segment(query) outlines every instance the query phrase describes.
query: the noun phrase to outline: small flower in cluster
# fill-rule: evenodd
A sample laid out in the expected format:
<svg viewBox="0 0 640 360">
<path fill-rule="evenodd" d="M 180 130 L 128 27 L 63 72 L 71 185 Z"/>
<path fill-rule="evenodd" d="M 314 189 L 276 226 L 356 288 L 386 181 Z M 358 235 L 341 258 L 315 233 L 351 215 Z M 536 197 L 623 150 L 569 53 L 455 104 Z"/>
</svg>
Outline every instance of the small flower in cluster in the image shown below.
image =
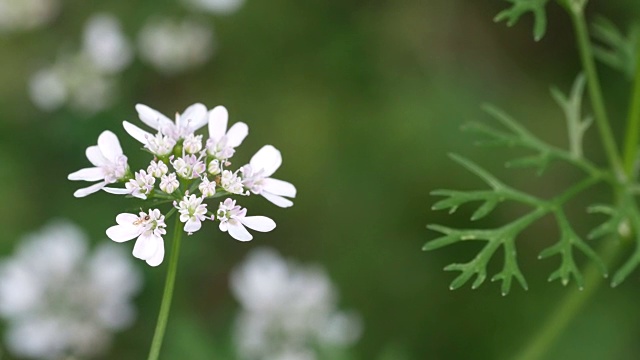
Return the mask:
<svg viewBox="0 0 640 360">
<path fill-rule="evenodd" d="M 121 146 L 116 135 L 109 131 L 105 131 L 99 135 L 97 146 L 90 146 L 86 151 L 87 158 L 95 167 L 82 169 L 68 175 L 68 179 L 76 181 L 80 180 L 87 181 L 100 181 L 88 187 L 77 190 L 74 194 L 75 197 L 83 197 L 96 192 L 104 188 L 107 184 L 111 184 L 119 181 L 124 180 L 129 170 L 127 158 L 123 153 Z"/>
<path fill-rule="evenodd" d="M 183 144 L 183 148 L 187 154 L 194 154 L 199 153 L 202 149 L 203 148 L 202 141 L 203 135 L 198 135 L 190 134 L 185 137 Z"/>
<path fill-rule="evenodd" d="M 181 177 L 185 179 L 194 179 L 198 178 L 206 171 L 206 167 L 203 161 L 195 155 L 185 155 L 177 158 L 171 162 L 177 174 Z"/>
<path fill-rule="evenodd" d="M 232 172 L 228 170 L 223 170 L 220 179 L 220 184 L 224 190 L 232 194 L 248 195 L 248 191 L 247 193 L 244 192 L 244 188 L 242 183 L 242 179 L 237 174 Z"/>
<path fill-rule="evenodd" d="M 160 184 L 159 186 L 162 191 L 168 194 L 172 194 L 179 186 L 180 184 L 175 173 L 168 173 L 170 174 L 163 175 L 161 178 Z"/>
<path fill-rule="evenodd" d="M 216 192 L 216 185 L 218 185 L 214 182 L 209 181 L 207 177 L 203 177 L 201 182 L 198 187 L 204 198 L 205 197 L 212 197 Z"/>
<path fill-rule="evenodd" d="M 177 214 L 176 224 L 190 235 L 200 230 L 204 221 L 216 219 L 206 201 L 216 197 L 225 196 L 259 194 L 280 207 L 290 207 L 293 203 L 288 199 L 296 196 L 296 188 L 288 182 L 271 178 L 272 174 L 280 167 L 282 160 L 280 152 L 271 145 L 264 146 L 253 156 L 248 164 L 238 169 L 230 169 L 231 163 L 230 159 L 248 134 L 248 126 L 240 121 L 228 128 L 228 111 L 220 105 L 208 111 L 204 105 L 197 103 L 186 108 L 184 112 L 177 113 L 174 120 L 145 105 L 135 105 L 139 119 L 153 131 L 149 132 L 127 121 L 122 122 L 125 131 L 142 144 L 153 156 L 146 167 L 135 171 L 130 170 L 117 138 L 113 133 L 106 131 L 99 136 L 97 145 L 87 148 L 87 157 L 94 167 L 80 170 L 69 175 L 70 180 L 98 181 L 93 186 L 76 191 L 75 196 L 81 197 L 102 189 L 108 193 L 133 196 L 143 200 L 152 200 L 156 205 L 170 203 L 176 209 L 166 213 L 168 217 Z M 158 266 L 164 258 L 164 245 L 162 237 L 166 232 L 165 218 L 157 208 L 145 213 L 136 214 L 122 213 L 116 219 L 117 225 L 110 227 L 106 234 L 115 241 L 122 242 L 138 237 L 133 252 L 135 257 L 145 260 L 151 266 Z M 253 237 L 246 228 L 262 232 L 272 231 L 277 224 L 266 216 L 246 216 L 248 210 L 237 205 L 233 199 L 228 198 L 217 206 L 216 212 L 220 230 L 228 233 L 237 240 L 250 241 Z M 208 135 L 197 133 L 208 124 Z"/>
<path fill-rule="evenodd" d="M 107 229 L 106 233 L 109 238 L 116 242 L 125 242 L 137 238 L 133 251 L 134 257 L 144 260 L 151 266 L 157 266 L 163 261 L 164 255 L 164 244 L 162 236 L 166 234 L 166 229 L 165 218 L 158 209 L 152 209 L 148 213 L 142 212 L 137 215 L 129 213 L 121 213 L 116 218 L 117 225 L 111 227 Z"/>
<path fill-rule="evenodd" d="M 253 237 L 247 230 L 245 226 L 253 230 L 261 232 L 268 232 L 274 229 L 276 226 L 275 222 L 270 218 L 263 216 L 246 216 L 247 210 L 237 205 L 235 200 L 229 198 L 222 202 L 221 202 L 217 211 L 217 218 L 220 222 L 219 227 L 221 231 L 230 233 L 229 234 L 234 238 L 241 241 L 249 241 L 253 239 Z"/>
<path fill-rule="evenodd" d="M 142 199 L 146 199 L 148 194 L 153 190 L 156 179 L 150 174 L 148 174 L 145 170 L 141 170 L 135 173 L 135 179 L 131 179 L 125 185 L 126 188 L 132 196 Z"/>
<path fill-rule="evenodd" d="M 180 221 L 185 223 L 184 230 L 186 232 L 190 235 L 194 232 L 200 230 L 202 221 L 206 220 L 207 204 L 202 204 L 204 199 L 193 194 L 189 195 L 188 192 L 178 204 L 174 203 L 175 206 L 180 214 Z"/>
<path fill-rule="evenodd" d="M 147 172 L 156 178 L 160 178 L 168 172 L 168 168 L 166 164 L 161 160 L 156 161 L 152 160 L 150 163 L 149 167 L 147 168 Z"/>
<path fill-rule="evenodd" d="M 221 173 L 221 170 L 220 161 L 216 159 L 215 159 L 211 161 L 210 161 L 208 165 L 207 170 L 210 174 L 215 175 L 217 175 Z"/>
</svg>

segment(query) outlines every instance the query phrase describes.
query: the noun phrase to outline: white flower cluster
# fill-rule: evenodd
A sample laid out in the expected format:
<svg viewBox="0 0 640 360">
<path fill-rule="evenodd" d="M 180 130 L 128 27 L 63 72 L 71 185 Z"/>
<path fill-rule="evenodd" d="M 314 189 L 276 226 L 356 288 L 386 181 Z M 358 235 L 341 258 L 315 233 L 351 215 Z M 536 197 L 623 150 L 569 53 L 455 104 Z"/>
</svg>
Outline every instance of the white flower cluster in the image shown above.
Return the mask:
<svg viewBox="0 0 640 360">
<path fill-rule="evenodd" d="M 85 358 L 98 356 L 108 349 L 112 332 L 125 329 L 135 319 L 135 309 L 131 301 L 133 296 L 140 290 L 142 277 L 126 253 L 113 244 L 102 244 L 88 257 L 86 236 L 75 226 L 64 221 L 47 225 L 39 232 L 26 237 L 18 246 L 14 256 L 0 261 L 0 316 L 6 320 L 5 342 L 9 351 L 20 358 L 45 359 L 61 359 L 67 356 Z"/>
<path fill-rule="evenodd" d="M 233 271 L 231 278 L 231 290 L 242 306 L 242 311 L 237 318 L 235 340 L 239 357 L 243 359 L 298 359 L 313 360 L 318 358 L 317 351 L 321 349 L 336 348 L 344 348 L 356 342 L 360 336 L 362 327 L 359 317 L 353 313 L 341 312 L 336 309 L 336 290 L 323 270 L 313 266 L 304 267 L 285 260 L 274 251 L 267 249 L 257 249 L 250 254 L 243 264 Z"/>
<path fill-rule="evenodd" d="M 149 132 L 127 121 L 122 122 L 124 129 L 150 153 L 154 156 L 146 169 L 141 169 L 132 173 L 116 135 L 106 130 L 99 136 L 97 145 L 91 146 L 86 151 L 87 158 L 95 166 L 77 171 L 67 176 L 71 180 L 80 180 L 97 182 L 91 186 L 77 190 L 74 195 L 79 198 L 101 190 L 111 193 L 131 196 L 156 203 L 172 202 L 175 209 L 167 213 L 167 218 L 177 212 L 185 230 L 189 235 L 199 230 L 205 221 L 219 221 L 219 229 L 240 241 L 248 241 L 253 239 L 247 228 L 262 232 L 272 231 L 276 226 L 273 220 L 264 216 L 247 216 L 247 209 L 240 206 L 229 196 L 258 194 L 280 207 L 289 207 L 293 205 L 290 199 L 296 196 L 296 189 L 292 184 L 271 177 L 283 162 L 280 152 L 271 145 L 264 146 L 252 157 L 249 163 L 234 171 L 229 169 L 235 150 L 248 134 L 248 127 L 245 123 L 239 122 L 228 128 L 228 111 L 221 105 L 209 111 L 205 105 L 197 103 L 190 106 L 182 113 L 177 113 L 174 121 L 150 107 L 140 104 L 136 108 L 140 120 L 153 131 Z M 107 230 L 107 234 L 113 241 L 122 242 L 137 238 L 132 254 L 153 266 L 160 265 L 164 256 L 165 216 L 156 208 L 138 214 L 124 213 L 116 217 L 117 224 Z M 206 199 L 223 198 L 216 210 L 209 209 Z M 196 133 L 204 126 L 208 126 L 208 138 Z M 120 187 L 106 186 L 114 184 L 124 185 Z"/>
<path fill-rule="evenodd" d="M 60 5 L 60 0 L 0 0 L 0 32 L 13 32 L 31 30 L 44 25 L 53 19 L 57 15 Z"/>
</svg>

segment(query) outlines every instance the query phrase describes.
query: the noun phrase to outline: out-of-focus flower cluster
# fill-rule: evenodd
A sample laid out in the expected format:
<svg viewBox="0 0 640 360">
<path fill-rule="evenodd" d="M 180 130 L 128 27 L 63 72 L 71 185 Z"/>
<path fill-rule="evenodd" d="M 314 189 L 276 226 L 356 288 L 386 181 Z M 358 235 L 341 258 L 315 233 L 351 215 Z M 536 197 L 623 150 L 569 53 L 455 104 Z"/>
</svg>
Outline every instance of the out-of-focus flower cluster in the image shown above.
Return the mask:
<svg viewBox="0 0 640 360">
<path fill-rule="evenodd" d="M 231 290 L 242 306 L 242 311 L 237 318 L 235 340 L 239 357 L 248 360 L 281 359 L 316 360 L 323 350 L 348 347 L 358 340 L 362 331 L 362 326 L 359 318 L 356 314 L 337 310 L 337 292 L 327 275 L 322 269 L 316 266 L 303 266 L 285 260 L 274 251 L 267 249 L 255 249 L 247 258 L 244 263 L 234 270 L 231 277 Z"/>
<path fill-rule="evenodd" d="M 107 350 L 113 332 L 124 329 L 131 324 L 136 314 L 131 299 L 141 288 L 141 276 L 125 252 L 111 244 L 103 244 L 90 254 L 87 250 L 87 239 L 80 229 L 68 222 L 56 222 L 25 238 L 18 246 L 13 257 L 0 260 L 0 316 L 6 320 L 5 341 L 10 352 L 17 356 L 36 359 L 60 359 L 64 356 L 87 358 L 98 356 Z"/>
<path fill-rule="evenodd" d="M 137 238 L 133 251 L 134 256 L 144 260 L 151 266 L 158 266 L 164 259 L 164 244 L 163 237 L 166 233 L 166 220 L 175 214 L 183 224 L 183 229 L 188 235 L 200 230 L 203 222 L 218 221 L 220 230 L 241 241 L 250 241 L 253 237 L 246 228 L 262 232 L 272 231 L 276 226 L 274 221 L 264 216 L 247 216 L 247 209 L 240 206 L 231 196 L 261 195 L 281 208 L 294 205 L 290 199 L 296 196 L 296 189 L 292 184 L 271 177 L 283 162 L 280 152 L 271 145 L 264 146 L 252 157 L 249 163 L 234 170 L 230 168 L 235 149 L 240 145 L 248 134 L 248 127 L 245 123 L 239 122 L 228 128 L 228 112 L 222 105 L 209 110 L 205 105 L 197 103 L 190 106 L 182 113 L 177 113 L 174 121 L 146 105 L 138 104 L 136 108 L 140 120 L 154 132 L 149 132 L 127 121 L 122 122 L 124 129 L 135 139 L 140 142 L 152 158 L 147 167 L 132 172 L 116 135 L 107 130 L 99 136 L 97 145 L 88 147 L 85 154 L 94 167 L 82 169 L 69 175 L 70 180 L 90 181 L 95 183 L 73 193 L 77 197 L 83 197 L 101 190 L 114 194 L 124 195 L 149 201 L 149 208 L 136 214 L 122 213 L 116 217 L 116 225 L 109 228 L 106 233 L 113 241 L 122 242 Z M 164 215 L 156 206 L 170 203 L 174 207 Z M 216 198 L 223 198 L 214 209 L 209 208 L 207 201 Z M 208 126 L 208 136 L 198 133 L 204 126 Z"/>
</svg>

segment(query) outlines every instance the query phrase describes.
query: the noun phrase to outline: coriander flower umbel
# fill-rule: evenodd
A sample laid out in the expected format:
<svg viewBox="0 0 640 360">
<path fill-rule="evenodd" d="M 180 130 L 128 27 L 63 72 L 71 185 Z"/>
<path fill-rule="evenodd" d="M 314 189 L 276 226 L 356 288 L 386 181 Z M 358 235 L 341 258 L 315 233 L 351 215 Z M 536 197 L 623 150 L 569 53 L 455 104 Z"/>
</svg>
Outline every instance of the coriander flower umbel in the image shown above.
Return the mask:
<svg viewBox="0 0 640 360">
<path fill-rule="evenodd" d="M 116 242 L 125 242 L 137 237 L 133 252 L 134 257 L 144 260 L 151 266 L 157 266 L 163 261 L 164 255 L 164 244 L 162 236 L 166 234 L 164 217 L 158 209 L 152 209 L 148 213 L 142 212 L 137 215 L 129 213 L 121 213 L 116 218 L 117 225 L 111 227 L 107 229 L 106 233 L 109 238 Z"/>
<path fill-rule="evenodd" d="M 148 126 L 167 137 L 175 142 L 185 138 L 206 125 L 208 120 L 207 113 L 207 109 L 203 104 L 197 103 L 188 107 L 182 114 L 176 112 L 175 123 L 161 113 L 143 104 L 137 104 L 136 108 L 140 120 Z M 137 126 L 126 121 L 123 121 L 123 125 L 126 131 L 134 138 L 149 148 L 149 144 L 153 141 L 154 135 L 141 129 Z M 168 139 L 162 139 L 163 143 L 169 141 Z M 167 155 L 165 154 L 156 154 L 159 155 Z"/>
<path fill-rule="evenodd" d="M 103 131 L 98 138 L 98 145 L 90 146 L 86 151 L 86 155 L 88 159 L 95 167 L 81 169 L 68 175 L 68 180 L 99 181 L 99 182 L 88 187 L 77 190 L 74 194 L 75 197 L 83 197 L 103 189 L 106 185 L 119 181 L 123 181 L 127 176 L 129 169 L 126 156 L 124 155 L 118 139 L 115 134 L 109 131 Z"/>
<path fill-rule="evenodd" d="M 278 206 L 286 208 L 292 206 L 293 202 L 288 199 L 284 196 L 292 198 L 296 196 L 296 189 L 291 183 L 269 177 L 281 166 L 282 158 L 280 151 L 270 145 L 265 145 L 252 157 L 249 164 L 242 167 L 240 171 L 242 172 L 242 182 L 252 193 L 261 195 L 271 202 Z"/>
<path fill-rule="evenodd" d="M 249 241 L 253 239 L 253 237 L 247 230 L 245 226 L 253 230 L 261 232 L 268 232 L 273 230 L 276 226 L 275 222 L 270 218 L 263 216 L 246 216 L 247 211 L 246 208 L 242 208 L 236 204 L 235 200 L 229 198 L 220 203 L 217 213 L 217 218 L 220 222 L 219 229 L 224 232 L 228 232 L 232 237 L 240 241 Z"/>
</svg>

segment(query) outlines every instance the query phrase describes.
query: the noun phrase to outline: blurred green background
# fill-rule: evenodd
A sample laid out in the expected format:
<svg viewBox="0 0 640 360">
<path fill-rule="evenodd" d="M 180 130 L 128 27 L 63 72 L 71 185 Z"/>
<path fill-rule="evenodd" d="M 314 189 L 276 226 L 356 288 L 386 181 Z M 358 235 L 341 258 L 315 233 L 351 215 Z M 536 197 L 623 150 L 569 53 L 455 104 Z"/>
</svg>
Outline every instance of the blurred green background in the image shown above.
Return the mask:
<svg viewBox="0 0 640 360">
<path fill-rule="evenodd" d="M 54 218 L 68 218 L 85 229 L 96 242 L 108 241 L 103 231 L 112 224 L 116 214 L 135 205 L 125 199 L 102 192 L 79 200 L 71 195 L 79 185 L 66 180 L 67 174 L 87 165 L 84 149 L 95 142 L 99 133 L 108 128 L 118 135 L 131 164 L 142 164 L 148 158 L 121 128 L 122 119 L 137 122 L 134 105 L 141 102 L 170 115 L 195 102 L 228 107 L 231 122 L 245 121 L 251 133 L 235 157 L 242 164 L 266 142 L 279 148 L 285 161 L 276 175 L 298 186 L 294 208 L 280 209 L 256 196 L 244 202 L 252 213 L 270 215 L 279 225 L 274 232 L 257 235 L 251 243 L 240 243 L 209 225 L 183 243 L 175 296 L 164 349 L 164 359 L 207 359 L 228 357 L 230 330 L 237 306 L 228 289 L 229 271 L 254 247 L 267 245 L 298 261 L 323 264 L 340 290 L 340 307 L 359 311 L 364 321 L 364 335 L 352 352 L 358 359 L 507 359 L 530 338 L 565 295 L 576 290 L 574 284 L 547 283 L 546 278 L 557 266 L 557 259 L 537 260 L 538 253 L 558 235 L 554 223 L 545 219 L 519 241 L 520 265 L 530 285 L 527 292 L 516 286 L 507 297 L 500 296 L 498 284 L 487 283 L 478 290 L 448 290 L 454 274 L 441 271 L 448 263 L 465 261 L 475 255 L 473 246 L 456 246 L 428 253 L 420 251 L 424 243 L 437 235 L 425 229 L 427 223 L 466 226 L 467 208 L 452 216 L 429 210 L 436 199 L 428 194 L 436 188 L 470 189 L 484 185 L 446 157 L 448 152 L 460 153 L 486 165 L 513 186 L 548 195 L 557 193 L 574 180 L 576 173 L 560 167 L 551 169 L 553 174 L 536 177 L 533 170 L 518 171 L 503 169 L 504 151 L 473 147 L 474 135 L 458 131 L 468 120 L 490 120 L 479 108 L 484 101 L 494 103 L 517 117 L 533 131 L 557 145 L 566 144 L 562 114 L 549 95 L 550 84 L 566 91 L 580 69 L 568 18 L 555 4 L 549 7 L 548 35 L 537 44 L 531 38 L 531 17 L 527 17 L 511 30 L 491 18 L 509 3 L 502 1 L 426 0 L 363 1 L 325 0 L 248 0 L 238 12 L 228 15 L 195 15 L 215 28 L 217 43 L 215 55 L 203 66 L 169 77 L 136 60 L 123 74 L 113 106 L 92 116 L 64 108 L 50 113 L 37 110 L 28 98 L 27 79 L 41 64 L 53 62 L 61 44 L 79 44 L 83 24 L 93 13 L 105 11 L 117 15 L 129 37 L 138 32 L 141 22 L 155 14 L 180 15 L 188 13 L 177 1 L 94 2 L 64 1 L 59 16 L 43 29 L 0 36 L 0 256 L 9 255 L 20 237 Z M 640 275 L 636 272 L 619 288 L 602 287 L 551 350 L 548 359 L 637 359 L 639 355 L 640 309 L 637 304 Z M 155 269 L 137 261 L 145 276 L 145 288 L 136 301 L 140 314 L 134 327 L 118 335 L 109 359 L 144 359 L 155 325 L 167 263 Z M 620 74 L 603 67 L 601 73 L 615 129 L 621 134 L 629 84 Z M 625 28 L 640 15 L 640 5 L 634 0 L 590 3 L 590 12 L 606 15 Z M 590 229 L 601 221 L 577 206 L 574 214 L 581 230 Z M 597 138 L 592 131 L 586 147 L 598 162 L 604 163 Z M 509 207 L 500 209 L 483 224 L 499 224 L 511 216 Z M 606 196 L 595 193 L 593 199 L 580 199 L 585 205 Z"/>
</svg>

